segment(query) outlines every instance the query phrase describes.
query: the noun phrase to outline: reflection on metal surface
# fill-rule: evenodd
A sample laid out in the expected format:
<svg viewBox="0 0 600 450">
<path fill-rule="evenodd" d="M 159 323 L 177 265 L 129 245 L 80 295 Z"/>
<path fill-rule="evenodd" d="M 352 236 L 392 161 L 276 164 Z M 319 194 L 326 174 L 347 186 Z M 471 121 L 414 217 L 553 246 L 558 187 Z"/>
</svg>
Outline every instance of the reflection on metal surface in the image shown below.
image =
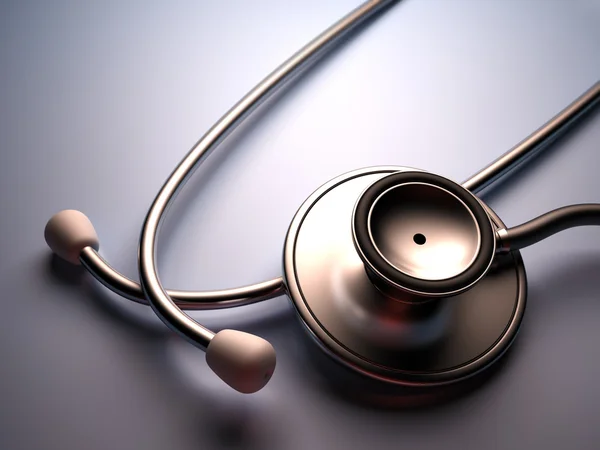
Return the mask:
<svg viewBox="0 0 600 450">
<path fill-rule="evenodd" d="M 474 216 L 463 202 L 451 193 L 439 187 L 422 183 L 407 183 L 390 189 L 382 194 L 375 202 L 371 209 L 368 223 L 371 237 L 375 246 L 383 258 L 400 271 L 417 278 L 428 280 L 439 280 L 451 278 L 463 272 L 473 263 L 480 249 L 480 231 Z"/>
<path fill-rule="evenodd" d="M 345 327 L 354 331 L 359 338 L 390 351 L 407 351 L 426 348 L 442 340 L 449 323 L 451 309 L 448 302 L 433 301 L 422 304 L 414 304 L 390 299 L 378 290 L 373 290 L 373 283 L 365 276 L 365 269 L 362 262 L 349 258 L 349 264 L 332 267 L 331 279 L 333 294 L 331 301 L 335 303 L 332 307 L 339 313 L 339 320 L 343 322 Z"/>
<path fill-rule="evenodd" d="M 494 258 L 495 248 L 494 226 L 487 211 L 479 199 L 459 184 L 441 176 L 422 171 L 406 170 L 382 177 L 368 186 L 360 195 L 353 210 L 351 221 L 353 242 L 372 282 L 385 294 L 403 301 L 421 303 L 466 292 L 485 276 Z M 406 298 L 406 292 L 411 293 L 411 299 Z"/>
<path fill-rule="evenodd" d="M 286 240 L 284 263 L 285 278 L 289 293 L 306 327 L 325 350 L 356 370 L 372 377 L 401 384 L 435 384 L 456 381 L 476 373 L 497 359 L 508 347 L 514 338 L 523 315 L 525 303 L 525 273 L 518 252 L 499 256 L 488 274 L 472 289 L 449 300 L 442 299 L 423 305 L 407 305 L 385 296 L 372 284 L 354 247 L 350 223 L 356 200 L 365 188 L 385 175 L 404 169 L 398 166 L 355 171 L 331 181 L 315 192 L 300 209 L 293 221 Z M 493 213 L 489 211 L 498 225 L 502 225 Z"/>
</svg>

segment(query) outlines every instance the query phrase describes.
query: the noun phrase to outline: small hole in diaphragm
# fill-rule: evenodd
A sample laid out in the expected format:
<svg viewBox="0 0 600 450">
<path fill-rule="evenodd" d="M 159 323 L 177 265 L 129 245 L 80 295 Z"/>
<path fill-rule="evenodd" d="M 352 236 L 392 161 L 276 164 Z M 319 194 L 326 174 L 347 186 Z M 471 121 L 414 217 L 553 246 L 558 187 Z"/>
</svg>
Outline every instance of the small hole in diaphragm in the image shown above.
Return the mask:
<svg viewBox="0 0 600 450">
<path fill-rule="evenodd" d="M 426 243 L 426 238 L 423 234 L 419 233 L 418 233 L 413 236 L 413 238 L 414 242 L 418 245 L 422 245 Z"/>
</svg>

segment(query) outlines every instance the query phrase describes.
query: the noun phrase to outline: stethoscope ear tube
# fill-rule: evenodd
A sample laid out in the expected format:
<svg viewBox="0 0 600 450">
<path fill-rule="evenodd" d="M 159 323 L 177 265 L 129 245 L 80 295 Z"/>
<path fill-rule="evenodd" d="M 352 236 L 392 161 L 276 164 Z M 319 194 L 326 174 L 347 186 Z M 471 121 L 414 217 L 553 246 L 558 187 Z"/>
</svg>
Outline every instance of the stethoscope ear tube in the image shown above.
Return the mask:
<svg viewBox="0 0 600 450">
<path fill-rule="evenodd" d="M 120 273 L 115 269 L 98 253 L 100 242 L 95 229 L 90 219 L 80 211 L 74 210 L 63 210 L 53 215 L 48 221 L 45 227 L 44 236 L 47 244 L 56 255 L 74 265 L 81 265 L 97 280 L 107 288 L 120 296 L 140 304 L 149 305 L 139 284 Z M 282 277 L 272 279 L 251 285 L 212 291 L 197 291 L 167 290 L 168 295 L 175 301 L 179 308 L 186 310 L 215 310 L 242 306 L 277 297 L 286 293 Z"/>
<path fill-rule="evenodd" d="M 223 139 L 248 115 L 276 90 L 288 81 L 310 63 L 315 61 L 336 43 L 371 16 L 386 6 L 390 5 L 393 1 L 371 1 L 365 3 L 340 20 L 304 47 L 263 80 L 228 112 L 199 140 L 173 172 L 160 190 L 150 208 L 143 225 L 140 239 L 138 264 L 141 287 L 152 308 L 159 318 L 171 329 L 199 348 L 208 350 L 212 361 L 211 366 L 222 379 L 236 390 L 243 391 L 252 386 L 259 390 L 270 377 L 275 367 L 274 351 L 266 341 L 257 344 L 258 337 L 247 335 L 243 338 L 219 338 L 214 333 L 193 320 L 180 309 L 162 286 L 156 269 L 155 252 L 157 234 L 164 214 L 170 203 L 198 166 Z M 242 354 L 250 366 L 262 370 L 247 370 L 242 377 L 229 376 L 237 367 L 232 355 Z M 218 351 L 210 351 L 212 340 L 220 343 Z M 252 382 L 247 379 L 253 377 Z"/>
</svg>

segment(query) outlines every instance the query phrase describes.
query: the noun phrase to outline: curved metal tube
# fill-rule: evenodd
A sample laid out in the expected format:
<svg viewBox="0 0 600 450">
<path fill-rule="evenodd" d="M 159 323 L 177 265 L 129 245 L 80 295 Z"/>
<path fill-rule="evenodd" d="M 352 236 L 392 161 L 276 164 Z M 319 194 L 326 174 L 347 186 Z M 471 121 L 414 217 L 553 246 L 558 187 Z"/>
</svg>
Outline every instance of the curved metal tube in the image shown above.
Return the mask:
<svg viewBox="0 0 600 450">
<path fill-rule="evenodd" d="M 211 310 L 222 309 L 246 305 L 273 298 L 285 294 L 284 280 L 280 277 L 268 281 L 238 288 L 212 291 L 191 291 L 167 290 L 168 295 L 175 301 L 179 308 L 186 310 Z M 140 304 L 149 305 L 139 284 L 116 271 L 91 247 L 87 247 L 81 252 L 80 259 L 83 266 L 102 284 L 110 290 L 121 296 Z"/>
<path fill-rule="evenodd" d="M 600 98 L 600 82 L 598 82 L 555 117 L 504 155 L 463 183 L 464 187 L 474 192 L 478 192 L 536 154 L 574 123 L 595 105 Z M 269 299 L 283 294 L 286 290 L 281 277 L 264 282 L 232 289 L 205 291 L 180 291 L 172 290 L 166 291 L 181 309 L 190 310 L 205 310 L 226 308 L 245 305 Z M 91 274 L 107 288 L 123 297 L 141 304 L 149 305 L 139 285 L 114 269 L 94 250 L 90 248 L 82 250 L 81 263 Z M 394 3 L 394 1 L 380 3 Z"/>
<path fill-rule="evenodd" d="M 506 153 L 461 184 L 473 193 L 477 193 L 487 187 L 536 155 L 566 131 L 595 106 L 600 102 L 600 81 L 598 81 L 584 93 L 558 114 L 545 124 Z"/>
<path fill-rule="evenodd" d="M 140 283 L 145 295 L 154 311 L 162 321 L 174 331 L 199 348 L 205 349 L 215 334 L 196 322 L 184 313 L 174 302 L 162 286 L 157 273 L 155 258 L 155 251 L 157 234 L 165 212 L 174 197 L 200 164 L 222 140 L 226 138 L 250 113 L 279 88 L 320 56 L 334 44 L 338 42 L 375 13 L 394 2 L 393 1 L 373 0 L 366 2 L 336 23 L 304 47 L 270 74 L 232 108 L 201 138 L 174 170 L 161 189 L 152 204 L 144 222 L 140 239 L 139 254 L 139 265 Z"/>
<path fill-rule="evenodd" d="M 561 208 L 551 211 L 521 225 L 507 229 L 502 229 L 497 232 L 497 236 L 501 244 L 498 247 L 500 251 L 507 251 L 518 250 L 534 244 L 550 236 L 559 232 L 573 227 L 595 225 L 600 225 L 600 204 L 578 204 Z"/>
</svg>

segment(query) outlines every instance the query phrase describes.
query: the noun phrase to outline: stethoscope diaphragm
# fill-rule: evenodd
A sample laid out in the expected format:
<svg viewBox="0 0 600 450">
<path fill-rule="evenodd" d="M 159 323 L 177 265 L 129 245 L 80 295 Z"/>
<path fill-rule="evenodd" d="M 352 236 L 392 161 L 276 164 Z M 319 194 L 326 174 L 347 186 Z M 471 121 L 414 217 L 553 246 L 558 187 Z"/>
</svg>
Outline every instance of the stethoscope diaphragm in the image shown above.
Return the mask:
<svg viewBox="0 0 600 450">
<path fill-rule="evenodd" d="M 352 224 L 357 220 L 357 206 L 372 186 L 389 193 L 390 184 L 429 180 L 431 186 L 433 180 L 428 173 L 401 167 L 377 167 L 354 171 L 330 181 L 313 193 L 299 209 L 289 228 L 284 249 L 284 275 L 287 291 L 305 328 L 323 350 L 338 361 L 367 376 L 396 384 L 407 385 L 435 385 L 455 382 L 473 375 L 491 364 L 507 350 L 516 335 L 522 320 L 526 302 L 526 277 L 519 251 L 498 254 L 483 276 L 469 288 L 447 297 L 416 296 L 396 287 L 389 292 L 371 271 L 370 265 L 358 251 Z M 419 246 L 413 240 L 424 222 L 408 220 L 408 227 L 398 239 L 410 246 Z M 504 228 L 503 223 L 488 206 L 476 199 L 489 224 L 490 232 Z M 431 235 L 427 242 L 435 244 L 436 235 Z M 398 209 L 396 213 L 403 210 L 403 205 L 393 202 Z M 398 219 L 390 212 L 393 224 Z M 381 211 L 380 219 L 387 216 Z"/>
<path fill-rule="evenodd" d="M 360 196 L 353 213 L 352 226 L 354 244 L 372 281 L 385 293 L 406 301 L 424 301 L 432 298 L 456 295 L 470 288 L 485 275 L 493 260 L 496 246 L 494 232 L 489 215 L 476 197 L 460 185 L 438 175 L 420 171 L 402 171 L 384 177 L 370 185 Z"/>
</svg>

